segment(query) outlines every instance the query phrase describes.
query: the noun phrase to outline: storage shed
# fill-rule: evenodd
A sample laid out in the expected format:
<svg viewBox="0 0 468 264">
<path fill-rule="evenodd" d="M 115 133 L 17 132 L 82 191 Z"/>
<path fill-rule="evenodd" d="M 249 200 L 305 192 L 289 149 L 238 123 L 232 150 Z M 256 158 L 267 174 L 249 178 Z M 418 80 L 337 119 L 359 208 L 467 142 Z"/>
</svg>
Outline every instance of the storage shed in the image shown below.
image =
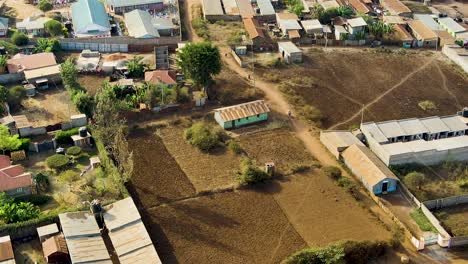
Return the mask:
<svg viewBox="0 0 468 264">
<path fill-rule="evenodd" d="M 222 128 L 227 129 L 235 128 L 267 120 L 270 110 L 264 100 L 258 100 L 250 102 L 236 105 L 217 109 L 215 109 L 214 117 L 217 122 Z"/>
<path fill-rule="evenodd" d="M 278 48 L 281 55 L 281 56 L 285 62 L 290 63 L 298 63 L 302 62 L 302 51 L 293 43 L 289 41 L 287 42 L 278 42 Z"/>
<path fill-rule="evenodd" d="M 393 173 L 371 150 L 366 147 L 355 144 L 346 149 L 343 153 L 342 156 L 344 162 L 347 166 L 361 181 L 366 188 L 373 194 L 380 194 L 394 191 L 397 189 L 398 179 Z"/>
<path fill-rule="evenodd" d="M 34 85 L 38 89 L 48 89 L 50 84 L 54 86 L 61 82 L 60 65 L 56 64 L 58 65 L 46 66 L 46 67 L 29 70 L 24 71 L 25 78 L 29 83 Z"/>
<path fill-rule="evenodd" d="M 44 256 L 47 260 L 47 263 L 68 263 L 69 261 L 69 255 L 67 246 L 63 234 L 59 234 L 46 239 L 42 244 L 43 252 Z"/>
<path fill-rule="evenodd" d="M 364 146 L 364 144 L 350 131 L 346 131 L 331 130 L 327 131 L 320 131 L 320 140 L 323 145 L 338 159 L 340 158 L 340 154 L 346 149 L 352 145 L 357 144 L 355 145 Z"/>
</svg>

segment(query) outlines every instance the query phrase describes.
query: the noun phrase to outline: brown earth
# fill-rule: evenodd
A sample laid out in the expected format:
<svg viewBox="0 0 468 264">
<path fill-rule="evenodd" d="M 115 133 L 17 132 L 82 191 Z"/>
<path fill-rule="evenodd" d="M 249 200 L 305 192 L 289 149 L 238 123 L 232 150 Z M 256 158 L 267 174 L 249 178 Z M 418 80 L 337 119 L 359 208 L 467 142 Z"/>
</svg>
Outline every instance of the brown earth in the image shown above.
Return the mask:
<svg viewBox="0 0 468 264">
<path fill-rule="evenodd" d="M 438 218 L 446 230 L 454 236 L 464 236 L 464 237 L 468 236 L 468 205 L 460 205 L 452 207 L 441 209 L 436 211 L 435 213 Z"/>
<path fill-rule="evenodd" d="M 242 147 L 248 155 L 251 158 L 256 160 L 258 165 L 261 166 L 268 162 L 274 162 L 278 172 L 285 174 L 289 174 L 294 170 L 302 166 L 311 166 L 314 159 L 306 149 L 300 140 L 292 133 L 286 129 L 277 129 L 268 131 L 258 132 L 241 135 L 239 139 Z"/>
<path fill-rule="evenodd" d="M 253 88 L 251 84 L 250 84 L 240 77 L 235 73 L 228 69 L 224 68 L 220 74 L 214 78 L 215 82 L 210 88 L 210 94 L 224 105 L 231 105 L 259 99 L 263 98 L 263 93 L 261 90 Z"/>
<path fill-rule="evenodd" d="M 184 128 L 180 126 L 172 126 L 161 130 L 160 134 L 167 149 L 172 156 L 177 162 L 190 180 L 197 192 L 231 187 L 236 185 L 236 181 L 235 172 L 238 168 L 240 163 L 240 156 L 225 148 L 219 149 L 212 153 L 206 153 L 202 152 L 188 143 L 184 138 Z"/>
<path fill-rule="evenodd" d="M 134 156 L 134 172 L 128 185 L 129 191 L 138 205 L 147 208 L 176 199 L 180 199 L 195 194 L 194 188 L 177 163 L 164 146 L 161 139 L 150 129 L 133 131 L 130 135 L 129 140 L 129 146 Z"/>
<path fill-rule="evenodd" d="M 364 121 L 378 121 L 411 117 L 420 117 L 434 115 L 454 114 L 462 106 L 468 104 L 468 94 L 465 90 L 468 84 L 468 79 L 462 76 L 456 68 L 430 52 L 410 53 L 405 55 L 393 54 L 384 54 L 362 50 L 336 49 L 329 49 L 325 51 L 310 48 L 305 57 L 305 62 L 301 65 L 294 65 L 277 69 L 260 68 L 256 70 L 262 75 L 270 78 L 278 76 L 294 89 L 296 93 L 305 99 L 307 103 L 319 108 L 324 117 L 323 122 L 323 127 L 344 128 L 359 124 L 361 116 L 360 111 L 362 106 L 370 104 L 364 114 Z M 438 109 L 431 111 L 423 111 L 417 103 L 424 100 L 434 101 Z"/>
<path fill-rule="evenodd" d="M 100 88 L 105 81 L 109 81 L 109 78 L 105 76 L 97 75 L 93 75 L 83 74 L 78 76 L 78 82 L 81 86 L 85 88 L 88 93 L 92 96 L 94 96 L 99 88 Z"/>
<path fill-rule="evenodd" d="M 292 253 L 307 246 L 303 240 L 293 228 L 284 229 L 289 226 L 289 222 L 271 195 L 260 190 L 244 190 L 233 192 L 215 194 L 193 199 L 176 202 L 154 208 L 143 214 L 144 221 L 155 242 L 156 248 L 163 263 L 278 263 Z M 284 237 L 277 250 L 276 247 L 280 236 Z"/>
</svg>

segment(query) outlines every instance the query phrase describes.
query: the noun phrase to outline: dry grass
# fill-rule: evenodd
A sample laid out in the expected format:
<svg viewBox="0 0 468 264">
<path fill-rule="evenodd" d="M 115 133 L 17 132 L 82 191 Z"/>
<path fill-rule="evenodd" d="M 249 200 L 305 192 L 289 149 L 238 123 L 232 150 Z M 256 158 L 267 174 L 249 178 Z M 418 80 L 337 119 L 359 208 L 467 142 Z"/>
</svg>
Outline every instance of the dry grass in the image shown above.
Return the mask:
<svg viewBox="0 0 468 264">
<path fill-rule="evenodd" d="M 95 95 L 97 91 L 102 85 L 102 83 L 109 80 L 107 77 L 98 75 L 79 75 L 78 79 L 78 83 L 83 87 L 84 87 L 89 94 L 93 96 Z"/>
<path fill-rule="evenodd" d="M 303 240 L 289 224 L 288 220 L 271 195 L 258 190 L 244 190 L 242 191 L 216 194 L 169 204 L 152 209 L 143 215 L 146 226 L 159 228 L 147 228 L 151 236 L 156 241 L 155 245 L 159 255 L 164 263 L 278 263 L 290 254 L 306 246 Z"/>
<path fill-rule="evenodd" d="M 443 209 L 436 211 L 436 215 L 442 223 L 448 232 L 455 236 L 468 236 L 468 205 L 461 205 L 453 207 Z"/>
<path fill-rule="evenodd" d="M 226 105 L 231 105 L 245 102 L 259 99 L 263 97 L 263 92 L 258 89 L 253 88 L 251 84 L 248 83 L 236 74 L 231 71 L 227 69 L 223 69 L 221 73 L 215 78 L 215 84 L 209 88 L 212 93 L 213 93 L 215 98 L 220 101 L 221 104 Z"/>
<path fill-rule="evenodd" d="M 215 150 L 213 153 L 206 153 L 189 144 L 184 138 L 184 127 L 180 126 L 171 126 L 161 130 L 160 134 L 167 149 L 170 154 L 174 158 L 190 180 L 197 192 L 227 188 L 236 185 L 236 180 L 235 173 L 239 166 L 240 160 L 240 156 L 225 148 Z"/>
<path fill-rule="evenodd" d="M 256 160 L 259 165 L 263 165 L 264 163 L 274 161 L 276 166 L 277 171 L 283 174 L 289 174 L 300 167 L 307 166 L 311 166 L 314 160 L 313 158 L 305 148 L 302 142 L 286 129 L 276 129 L 274 130 L 245 134 L 240 137 L 240 142 L 242 147 L 250 157 Z"/>
</svg>

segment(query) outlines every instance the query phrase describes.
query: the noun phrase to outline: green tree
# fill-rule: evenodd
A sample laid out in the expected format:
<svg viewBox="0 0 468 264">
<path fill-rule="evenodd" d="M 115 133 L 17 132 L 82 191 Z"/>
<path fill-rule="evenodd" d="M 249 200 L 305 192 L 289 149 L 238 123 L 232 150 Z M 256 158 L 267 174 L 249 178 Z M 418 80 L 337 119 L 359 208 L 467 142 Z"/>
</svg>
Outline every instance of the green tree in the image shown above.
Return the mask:
<svg viewBox="0 0 468 264">
<path fill-rule="evenodd" d="M 410 187 L 411 188 L 421 190 L 422 184 L 423 186 L 426 181 L 426 177 L 423 173 L 417 172 L 411 172 L 404 177 L 404 183 Z"/>
<path fill-rule="evenodd" d="M 53 5 L 50 1 L 46 0 L 40 0 L 38 6 L 41 11 L 45 12 L 49 11 L 53 9 Z"/>
<path fill-rule="evenodd" d="M 62 79 L 67 89 L 72 90 L 77 89 L 75 88 L 80 86 L 77 81 L 77 78 L 78 72 L 75 66 L 73 58 L 70 57 L 65 60 L 66 61 L 61 64 L 60 70 Z"/>
<path fill-rule="evenodd" d="M 20 46 L 27 45 L 29 41 L 29 40 L 26 34 L 25 34 L 21 32 L 18 31 L 14 32 L 11 38 L 11 40 L 15 45 Z"/>
<path fill-rule="evenodd" d="M 189 143 L 203 151 L 209 151 L 213 149 L 222 145 L 223 137 L 221 131 L 217 130 L 210 125 L 204 122 L 196 122 L 189 128 L 185 132 L 185 138 Z"/>
<path fill-rule="evenodd" d="M 94 101 L 93 97 L 83 91 L 79 91 L 73 95 L 72 98 L 73 102 L 79 111 L 89 117 L 93 117 L 92 116 L 94 105 Z"/>
<path fill-rule="evenodd" d="M 120 111 L 118 101 L 115 94 L 112 89 L 108 83 L 104 83 L 102 87 L 98 91 L 94 99 L 96 103 L 95 106 L 93 118 L 95 124 L 93 130 L 93 134 L 98 137 L 107 148 L 112 149 L 115 136 L 117 132 L 124 124 L 125 120 L 119 117 L 119 113 Z"/>
<path fill-rule="evenodd" d="M 47 191 L 48 188 L 50 183 L 47 175 L 42 173 L 37 173 L 33 178 L 34 183 L 35 183 L 39 190 L 43 191 Z"/>
<path fill-rule="evenodd" d="M 49 168 L 59 170 L 65 168 L 70 163 L 70 159 L 64 155 L 60 154 L 54 154 L 46 159 L 46 163 Z"/>
<path fill-rule="evenodd" d="M 18 135 L 10 135 L 9 128 L 3 125 L 0 125 L 0 151 L 1 149 L 4 155 L 5 151 L 9 151 L 18 149 L 21 145 L 21 140 L 20 140 Z"/>
<path fill-rule="evenodd" d="M 7 102 L 9 93 L 8 89 L 5 87 L 0 85 L 0 103 Z"/>
<path fill-rule="evenodd" d="M 22 101 L 26 96 L 26 91 L 24 87 L 22 86 L 17 85 L 9 89 L 7 100 L 8 103 L 10 107 L 14 109 L 19 107 Z"/>
<path fill-rule="evenodd" d="M 3 73 L 4 72 L 7 65 L 8 57 L 5 55 L 0 55 L 0 73 Z"/>
<path fill-rule="evenodd" d="M 13 203 L 7 203 L 0 205 L 0 218 L 3 222 L 8 223 L 14 223 L 26 221 L 35 218 L 39 216 L 40 212 L 39 208 L 31 203 L 27 202 Z"/>
<path fill-rule="evenodd" d="M 258 167 L 254 161 L 248 158 L 243 158 L 241 161 L 240 168 L 238 172 L 238 180 L 241 185 L 249 185 L 257 183 L 263 182 L 270 178 L 270 175 L 269 175 L 263 170 Z"/>
<path fill-rule="evenodd" d="M 386 24 L 379 20 L 376 21 L 372 19 L 369 20 L 365 22 L 369 23 L 368 24 L 369 31 L 376 39 L 380 40 L 384 38 L 384 36 L 387 36 L 393 33 L 394 31 L 393 25 L 389 24 Z"/>
<path fill-rule="evenodd" d="M 49 20 L 44 24 L 45 30 L 48 33 L 52 36 L 59 36 L 63 34 L 63 30 L 62 32 L 63 27 L 61 23 L 59 21 L 55 20 Z"/>
<path fill-rule="evenodd" d="M 207 42 L 202 42 L 200 43 L 191 43 L 185 46 L 178 54 L 177 64 L 182 70 L 186 77 L 192 79 L 196 85 L 206 87 L 212 79 L 213 76 L 219 74 L 222 66 L 221 61 L 220 53 L 218 48 L 212 44 Z"/>
<path fill-rule="evenodd" d="M 146 66 L 142 61 L 143 58 L 140 56 L 136 56 L 134 57 L 126 63 L 126 65 L 128 69 L 128 75 L 131 77 L 136 78 L 140 78 L 144 76 L 144 71 L 145 73 Z"/>
<path fill-rule="evenodd" d="M 48 52 L 56 52 L 61 50 L 60 43 L 57 38 L 38 38 L 36 46 L 34 50 L 35 53 Z"/>
<path fill-rule="evenodd" d="M 304 9 L 303 3 L 302 0 L 285 0 L 285 4 L 288 6 L 288 10 L 292 13 L 296 14 L 297 16 L 301 16 Z"/>
</svg>

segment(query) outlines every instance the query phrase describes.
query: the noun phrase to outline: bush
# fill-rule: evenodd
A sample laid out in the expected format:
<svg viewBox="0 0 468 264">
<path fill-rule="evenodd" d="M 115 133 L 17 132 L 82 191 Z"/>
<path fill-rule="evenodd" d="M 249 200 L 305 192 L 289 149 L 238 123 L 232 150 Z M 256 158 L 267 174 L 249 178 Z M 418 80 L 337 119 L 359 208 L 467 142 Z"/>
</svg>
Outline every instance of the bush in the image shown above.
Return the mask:
<svg viewBox="0 0 468 264">
<path fill-rule="evenodd" d="M 75 135 L 79 133 L 79 128 L 73 128 L 68 130 L 64 130 L 58 131 L 55 135 L 55 139 L 58 144 L 73 144 L 73 141 L 71 137 L 73 135 Z"/>
<path fill-rule="evenodd" d="M 432 101 L 426 100 L 424 101 L 420 101 L 418 104 L 419 107 L 425 111 L 436 110 L 437 108 L 434 102 Z"/>
<path fill-rule="evenodd" d="M 70 183 L 75 181 L 79 179 L 80 178 L 80 174 L 78 172 L 71 170 L 67 170 L 63 172 L 59 175 L 59 177 L 62 181 Z"/>
<path fill-rule="evenodd" d="M 342 263 L 345 256 L 344 248 L 335 245 L 331 245 L 323 248 L 307 248 L 299 251 L 295 253 L 282 262 L 282 264 L 335 264 Z"/>
<path fill-rule="evenodd" d="M 306 105 L 299 109 L 300 116 L 301 115 L 307 120 L 313 122 L 320 122 L 322 118 L 322 115 L 320 110 L 313 106 L 309 105 Z"/>
<path fill-rule="evenodd" d="M 10 107 L 15 108 L 19 107 L 22 101 L 26 96 L 26 92 L 25 87 L 17 85 L 19 86 L 15 86 L 10 89 L 9 90 L 7 98 L 7 101 L 10 106 Z"/>
<path fill-rule="evenodd" d="M 49 11 L 53 9 L 53 4 L 47 0 L 40 0 L 38 6 L 41 11 L 45 12 Z"/>
<path fill-rule="evenodd" d="M 23 33 L 17 31 L 15 32 L 14 32 L 11 38 L 12 43 L 13 43 L 18 46 L 23 46 L 28 44 L 29 40 L 27 36 Z"/>
<path fill-rule="evenodd" d="M 340 168 L 333 166 L 325 166 L 321 169 L 324 174 L 333 179 L 336 180 L 340 179 L 342 175 Z"/>
<path fill-rule="evenodd" d="M 240 184 L 243 185 L 249 185 L 258 183 L 263 182 L 266 180 L 270 178 L 270 177 L 266 172 L 262 170 L 257 166 L 255 162 L 248 158 L 245 158 L 241 160 L 240 168 L 238 172 L 238 179 Z"/>
<path fill-rule="evenodd" d="M 51 21 L 47 21 L 44 25 L 46 32 L 50 34 L 52 36 L 59 36 L 63 34 L 62 30 L 63 26 L 62 25 L 59 21 L 55 20 L 49 20 Z"/>
<path fill-rule="evenodd" d="M 338 181 L 337 182 L 339 186 L 344 188 L 349 192 L 353 192 L 357 191 L 357 187 L 349 178 L 345 177 L 339 177 Z"/>
<path fill-rule="evenodd" d="M 185 138 L 189 143 L 203 151 L 208 151 L 212 150 L 217 147 L 223 146 L 223 140 L 224 132 L 211 126 L 211 125 L 204 122 L 198 122 L 194 124 L 189 128 L 185 131 Z"/>
<path fill-rule="evenodd" d="M 5 48 L 8 53 L 8 54 L 13 55 L 19 52 L 19 50 L 17 46 L 15 44 L 5 41 L 1 40 L 3 41 L 0 41 L 0 46 L 6 47 Z"/>
<path fill-rule="evenodd" d="M 66 150 L 66 154 L 69 155 L 74 156 L 78 156 L 82 151 L 81 147 L 77 146 L 73 146 L 71 147 Z"/>
<path fill-rule="evenodd" d="M 47 203 L 52 200 L 52 197 L 48 195 L 35 194 L 31 194 L 31 195 L 19 197 L 18 197 L 13 200 L 17 203 L 23 202 L 27 202 L 37 206 L 43 205 Z"/>
<path fill-rule="evenodd" d="M 387 243 L 379 241 L 375 242 L 369 241 L 345 241 L 340 243 L 339 242 L 340 246 L 344 248 L 344 259 L 347 263 L 360 264 L 364 264 L 369 263 L 370 260 L 373 260 L 385 254 L 386 251 L 389 246 Z"/>
<path fill-rule="evenodd" d="M 15 151 L 21 151 L 21 150 L 26 152 L 30 150 L 29 149 L 30 139 L 28 138 L 20 138 L 21 143 L 20 147 L 14 150 Z"/>
<path fill-rule="evenodd" d="M 69 158 L 64 155 L 60 154 L 54 154 L 46 159 L 46 163 L 49 168 L 54 169 L 62 169 L 66 167 L 69 163 L 70 162 Z"/>
<path fill-rule="evenodd" d="M 229 150 L 230 150 L 236 154 L 241 154 L 243 150 L 242 149 L 239 143 L 233 140 L 229 140 L 227 145 Z"/>
</svg>

